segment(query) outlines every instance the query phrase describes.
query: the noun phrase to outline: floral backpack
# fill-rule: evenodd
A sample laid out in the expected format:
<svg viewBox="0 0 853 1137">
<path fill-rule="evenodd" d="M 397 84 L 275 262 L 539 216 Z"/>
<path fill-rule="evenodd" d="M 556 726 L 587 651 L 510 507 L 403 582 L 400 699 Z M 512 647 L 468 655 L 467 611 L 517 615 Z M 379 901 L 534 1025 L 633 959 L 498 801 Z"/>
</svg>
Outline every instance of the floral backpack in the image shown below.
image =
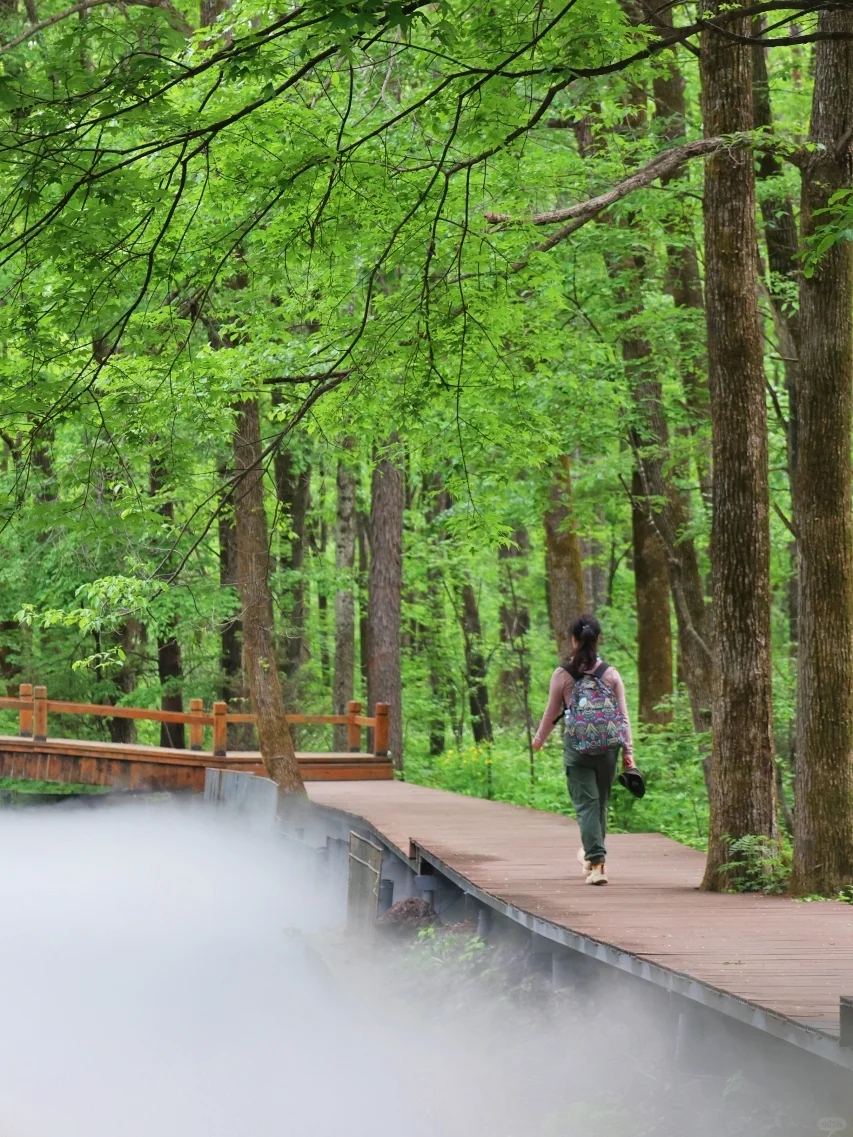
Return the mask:
<svg viewBox="0 0 853 1137">
<path fill-rule="evenodd" d="M 604 682 L 603 677 L 610 665 L 606 662 L 600 662 L 595 669 L 575 681 L 568 706 L 565 711 L 566 738 L 573 749 L 590 754 L 601 754 L 614 747 L 623 746 L 627 740 L 626 721 L 619 708 L 615 692 Z"/>
</svg>

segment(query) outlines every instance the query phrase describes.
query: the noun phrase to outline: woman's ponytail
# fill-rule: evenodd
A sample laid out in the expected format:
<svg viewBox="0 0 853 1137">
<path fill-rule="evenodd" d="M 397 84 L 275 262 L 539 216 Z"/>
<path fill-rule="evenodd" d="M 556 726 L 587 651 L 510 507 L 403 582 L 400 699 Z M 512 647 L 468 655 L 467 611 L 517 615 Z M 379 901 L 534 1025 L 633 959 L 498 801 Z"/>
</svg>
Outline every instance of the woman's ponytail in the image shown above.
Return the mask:
<svg viewBox="0 0 853 1137">
<path fill-rule="evenodd" d="M 570 630 L 572 636 L 579 645 L 570 658 L 567 669 L 574 679 L 578 679 L 585 673 L 594 669 L 597 657 L 597 647 L 599 638 L 601 634 L 601 626 L 598 620 L 591 614 L 584 614 L 576 619 L 572 624 Z"/>
</svg>

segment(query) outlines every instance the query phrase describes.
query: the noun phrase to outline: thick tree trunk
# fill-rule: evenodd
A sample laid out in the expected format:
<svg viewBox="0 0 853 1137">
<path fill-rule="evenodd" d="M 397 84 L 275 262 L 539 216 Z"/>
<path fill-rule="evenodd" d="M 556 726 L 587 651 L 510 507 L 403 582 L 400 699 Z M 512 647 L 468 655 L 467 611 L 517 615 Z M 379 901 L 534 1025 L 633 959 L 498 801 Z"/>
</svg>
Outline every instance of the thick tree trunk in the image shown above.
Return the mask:
<svg viewBox="0 0 853 1137">
<path fill-rule="evenodd" d="M 348 702 L 353 699 L 355 658 L 355 610 L 353 580 L 356 540 L 356 474 L 346 459 L 341 459 L 337 471 L 337 518 L 335 555 L 336 559 L 337 585 L 335 596 L 335 649 L 333 691 L 334 714 L 346 713 Z M 335 751 L 347 750 L 347 727 L 335 727 L 333 747 Z M 344 450 L 348 452 L 354 449 L 354 439 L 346 438 L 343 444 Z"/>
<path fill-rule="evenodd" d="M 794 883 L 795 892 L 831 894 L 853 880 L 853 526 L 850 449 L 853 420 L 853 246 L 846 240 L 827 250 L 800 286 L 801 337 L 798 394 L 799 421 L 795 519 L 799 537 L 799 611 L 800 623 Z M 834 193 L 853 184 L 853 41 L 823 40 L 815 48 L 815 78 L 809 141 L 815 145 L 802 166 L 801 226 L 804 242 L 811 240 Z M 820 14 L 819 31 L 853 36 L 853 11 Z"/>
<path fill-rule="evenodd" d="M 290 536 L 284 541 L 280 561 L 286 595 L 289 601 L 290 617 L 285 635 L 283 664 L 286 676 L 292 680 L 305 658 L 304 632 L 305 628 L 305 592 L 303 574 L 305 550 L 306 519 L 310 494 L 310 467 L 301 468 L 296 457 L 291 451 L 283 450 L 275 455 L 274 470 L 277 497 L 290 529 Z"/>
<path fill-rule="evenodd" d="M 274 645 L 273 601 L 269 583 L 270 556 L 267 520 L 264 507 L 262 452 L 258 401 L 253 398 L 239 403 L 234 438 L 234 464 L 237 477 L 234 493 L 238 559 L 238 583 L 242 607 L 244 669 L 255 716 L 262 760 L 268 775 L 284 793 L 303 794 L 304 789 L 285 712 Z"/>
<path fill-rule="evenodd" d="M 666 554 L 649 517 L 649 512 L 645 504 L 641 476 L 635 470 L 632 488 L 633 501 L 632 516 L 633 551 L 637 622 L 639 707 L 638 714 L 640 723 L 659 724 L 671 722 L 671 710 L 657 708 L 670 699 L 673 692 L 672 643 L 670 623 L 670 588 Z"/>
<path fill-rule="evenodd" d="M 713 441 L 713 510 L 711 548 L 715 663 L 709 842 L 704 888 L 717 890 L 729 886 L 728 875 L 718 871 L 728 858 L 727 840 L 749 834 L 777 837 L 771 696 L 768 469 L 763 345 L 757 294 L 758 269 L 755 218 L 755 174 L 751 150 L 721 151 L 707 160 L 704 193 L 707 322 Z M 703 32 L 701 67 L 705 132 L 710 137 L 748 132 L 752 122 L 751 49 L 709 29 Z M 727 25 L 737 35 L 749 36 L 748 18 Z M 721 0 L 710 0 L 708 16 L 723 7 Z"/>
<path fill-rule="evenodd" d="M 575 618 L 586 610 L 583 567 L 574 516 L 570 459 L 567 453 L 558 458 L 557 469 L 549 491 L 549 505 L 544 515 L 544 524 L 546 543 L 546 572 L 549 594 L 549 613 L 559 659 L 566 663 L 571 653 L 571 640 L 570 625 Z"/>
<path fill-rule="evenodd" d="M 401 650 L 402 560 L 403 520 L 405 496 L 403 471 L 387 450 L 377 463 L 373 473 L 370 527 L 369 618 L 368 699 L 371 710 L 378 701 L 390 704 L 389 742 L 395 768 L 402 771 L 403 759 Z M 393 448 L 397 442 L 396 434 L 389 438 L 388 447 Z"/>
<path fill-rule="evenodd" d="M 466 676 L 472 731 L 476 743 L 492 742 L 493 736 L 489 707 L 489 696 L 487 682 L 487 670 L 482 643 L 482 632 L 477 597 L 472 585 L 466 582 L 462 589 L 462 625 L 465 649 Z"/>
</svg>

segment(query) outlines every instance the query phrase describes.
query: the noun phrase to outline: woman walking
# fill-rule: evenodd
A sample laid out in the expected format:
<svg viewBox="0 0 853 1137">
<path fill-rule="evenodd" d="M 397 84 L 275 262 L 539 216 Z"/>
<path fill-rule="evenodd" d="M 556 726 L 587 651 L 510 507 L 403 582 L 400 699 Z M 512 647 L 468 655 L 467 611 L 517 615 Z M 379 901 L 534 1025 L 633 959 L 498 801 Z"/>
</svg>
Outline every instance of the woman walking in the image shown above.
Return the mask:
<svg viewBox="0 0 853 1137">
<path fill-rule="evenodd" d="M 566 725 L 564 759 L 570 796 L 576 812 L 583 844 L 578 854 L 588 885 L 607 885 L 605 840 L 609 797 L 617 772 L 619 750 L 623 752 L 623 769 L 635 770 L 631 733 L 622 678 L 616 669 L 600 659 L 597 650 L 602 627 L 595 617 L 587 614 L 579 617 L 571 626 L 572 656 L 567 664 L 556 669 L 551 677 L 548 703 L 533 742 L 534 749 L 540 750 L 560 717 L 564 715 Z"/>
</svg>

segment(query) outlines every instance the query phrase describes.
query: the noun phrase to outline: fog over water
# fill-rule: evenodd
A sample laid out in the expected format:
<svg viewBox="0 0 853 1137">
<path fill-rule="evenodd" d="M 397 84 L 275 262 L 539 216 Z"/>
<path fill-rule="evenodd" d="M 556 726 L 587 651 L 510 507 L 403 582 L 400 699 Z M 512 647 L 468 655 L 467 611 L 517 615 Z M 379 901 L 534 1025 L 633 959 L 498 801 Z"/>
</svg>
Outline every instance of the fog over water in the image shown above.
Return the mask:
<svg viewBox="0 0 853 1137">
<path fill-rule="evenodd" d="M 738 1095 L 699 1053 L 692 1058 L 698 1072 L 675 1084 L 670 1077 L 671 1023 L 604 986 L 577 1003 L 570 998 L 549 1022 L 510 1009 L 501 982 L 485 980 L 477 1005 L 453 1014 L 454 995 L 438 1009 L 438 992 L 403 970 L 392 975 L 388 955 L 365 959 L 341 945 L 341 910 L 286 841 L 235 827 L 201 810 L 149 804 L 119 808 L 6 810 L 0 817 L 0 1137 L 462 1137 L 620 1137 L 624 1133 L 773 1133 L 773 1125 L 730 1125 L 740 1109 Z M 834 1105 L 828 1101 L 801 1105 L 803 1132 Z M 740 1112 L 764 1109 L 751 1098 Z"/>
</svg>

